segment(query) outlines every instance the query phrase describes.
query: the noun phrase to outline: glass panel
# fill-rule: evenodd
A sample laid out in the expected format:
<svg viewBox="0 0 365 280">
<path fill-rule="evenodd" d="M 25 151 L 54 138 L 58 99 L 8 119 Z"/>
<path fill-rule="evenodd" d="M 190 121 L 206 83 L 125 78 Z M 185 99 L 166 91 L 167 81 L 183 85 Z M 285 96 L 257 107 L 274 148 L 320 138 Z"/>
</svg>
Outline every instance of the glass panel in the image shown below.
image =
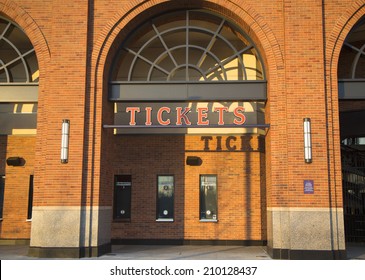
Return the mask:
<svg viewBox="0 0 365 280">
<path fill-rule="evenodd" d="M 364 79 L 365 77 L 365 57 L 362 53 L 361 55 L 356 66 L 355 75 L 355 77 L 353 78 L 360 79 Z"/>
<path fill-rule="evenodd" d="M 250 70 L 246 69 L 247 73 L 252 70 L 255 70 L 256 74 L 256 79 L 253 80 L 263 80 L 264 78 L 264 71 L 261 64 L 256 50 L 252 48 L 251 50 L 250 48 L 250 53 L 254 56 L 256 61 L 255 62 L 255 67 L 251 69 L 250 65 L 248 65 L 248 67 L 245 64 L 245 68 L 246 66 Z M 251 74 L 250 76 L 249 73 L 247 78 L 250 80 Z M 254 77 L 253 74 L 252 77 Z"/>
<path fill-rule="evenodd" d="M 170 81 L 187 81 L 187 77 L 186 79 L 187 74 L 186 72 L 186 68 L 187 67 L 183 66 L 179 68 L 174 70 L 170 75 L 169 78 Z"/>
<path fill-rule="evenodd" d="M 339 59 L 338 66 L 338 75 L 339 79 L 351 79 L 352 75 L 352 64 L 356 56 L 357 52 L 348 46 L 343 46 L 341 52 Z"/>
<path fill-rule="evenodd" d="M 210 220 L 215 221 L 218 219 L 217 204 L 217 175 L 201 175 L 200 178 L 200 220 Z"/>
<path fill-rule="evenodd" d="M 146 81 L 146 79 L 148 76 L 149 71 L 152 66 L 152 65 L 148 63 L 141 59 L 137 59 L 137 61 L 134 65 L 133 71 L 132 73 L 133 79 L 131 80 L 138 81 Z"/>
<path fill-rule="evenodd" d="M 190 11 L 189 14 L 189 25 L 191 26 L 195 26 L 206 29 L 214 33 L 218 30 L 218 28 L 222 21 L 222 19 L 217 17 L 212 16 L 211 14 L 200 11 Z"/>
<path fill-rule="evenodd" d="M 8 69 L 11 81 L 14 82 L 26 82 L 26 74 L 23 62 L 20 59 L 18 60 L 10 65 L 9 65 Z"/>
<path fill-rule="evenodd" d="M 157 197 L 157 212 L 156 216 L 157 220 L 166 219 L 171 220 L 169 221 L 173 220 L 174 216 L 174 176 L 169 175 L 165 176 L 158 176 Z"/>
<path fill-rule="evenodd" d="M 203 48 L 203 49 L 207 49 L 212 39 L 212 34 L 208 33 L 200 32 L 202 31 L 189 30 L 189 45 L 194 46 L 199 46 Z"/>
<path fill-rule="evenodd" d="M 130 68 L 133 60 L 135 56 L 131 53 L 128 52 L 124 50 L 121 50 L 120 57 L 121 55 L 122 59 L 117 58 L 116 61 L 116 69 L 119 71 L 115 71 L 113 74 L 112 79 L 114 81 L 127 81 Z"/>
<path fill-rule="evenodd" d="M 202 57 L 204 53 L 204 51 L 200 49 L 194 48 L 190 48 L 189 51 L 189 58 L 188 63 L 197 67 L 198 68 L 199 68 L 198 63 L 199 61 Z"/>
<path fill-rule="evenodd" d="M 27 36 L 25 35 L 23 31 L 18 28 L 14 26 L 13 26 L 10 31 L 8 29 L 7 35 L 7 39 L 13 43 L 19 50 L 22 54 L 32 49 L 33 48 L 31 43 Z"/>
<path fill-rule="evenodd" d="M 167 79 L 167 75 L 161 71 L 155 68 L 154 68 L 151 75 L 151 81 L 158 81 L 165 82 Z"/>
<path fill-rule="evenodd" d="M 130 219 L 131 217 L 131 188 L 132 184 L 131 179 L 131 175 L 116 175 L 115 177 L 114 194 L 114 216 L 113 214 L 114 219 Z"/>
<path fill-rule="evenodd" d="M 184 10 L 183 12 L 180 11 L 176 12 L 169 13 L 163 16 L 159 17 L 153 19 L 153 23 L 157 28 L 160 33 L 167 30 L 173 29 L 173 28 L 182 26 L 186 26 L 186 13 Z"/>
<path fill-rule="evenodd" d="M 156 62 L 155 61 L 161 54 L 165 52 L 166 49 L 164 47 L 161 42 L 159 38 L 155 38 L 148 46 L 149 47 L 144 48 L 141 53 L 142 56 L 152 62 Z"/>
<path fill-rule="evenodd" d="M 221 62 L 235 54 L 235 50 L 234 50 L 224 41 L 220 39 L 217 39 L 211 49 L 211 52 L 217 56 Z"/>
<path fill-rule="evenodd" d="M 156 64 L 164 69 L 170 73 L 176 66 L 168 53 L 165 53 L 163 57 L 161 57 L 159 61 L 156 62 Z M 164 76 L 167 76 L 166 72 L 165 74 L 164 72 Z"/>
<path fill-rule="evenodd" d="M 175 49 L 171 51 L 171 53 L 173 56 L 176 62 L 179 66 L 185 65 L 186 63 L 186 46 L 180 46 L 182 47 L 175 48 Z"/>
<path fill-rule="evenodd" d="M 18 55 L 16 51 L 15 51 L 13 47 L 3 40 L 0 40 L 0 61 L 1 59 L 3 63 L 6 64 L 14 59 L 18 57 Z"/>
<path fill-rule="evenodd" d="M 202 74 L 203 73 L 200 73 L 197 69 L 193 68 L 188 68 L 188 71 L 189 81 L 197 82 L 199 81 L 203 81 L 205 80 Z"/>
<path fill-rule="evenodd" d="M 229 25 L 225 25 L 221 32 L 221 34 L 225 39 L 229 41 L 232 46 L 238 51 L 239 51 L 245 48 L 250 44 L 244 36 Z"/>
<path fill-rule="evenodd" d="M 182 28 L 183 29 L 176 30 L 166 33 L 162 35 L 164 41 L 169 49 L 171 49 L 178 46 L 187 44 L 186 43 L 186 29 Z"/>
<path fill-rule="evenodd" d="M 203 72 L 207 74 L 206 72 L 210 69 L 211 69 L 215 68 L 218 64 L 219 61 L 215 60 L 215 58 L 208 53 L 208 54 L 205 55 L 200 62 L 201 62 L 200 68 L 201 68 Z"/>
<path fill-rule="evenodd" d="M 4 83 L 8 82 L 6 72 L 5 74 L 5 70 L 0 70 L 0 83 Z"/>
<path fill-rule="evenodd" d="M 0 19 L 0 34 L 2 34 L 7 26 L 8 24 L 8 22 L 1 18 Z"/>
</svg>

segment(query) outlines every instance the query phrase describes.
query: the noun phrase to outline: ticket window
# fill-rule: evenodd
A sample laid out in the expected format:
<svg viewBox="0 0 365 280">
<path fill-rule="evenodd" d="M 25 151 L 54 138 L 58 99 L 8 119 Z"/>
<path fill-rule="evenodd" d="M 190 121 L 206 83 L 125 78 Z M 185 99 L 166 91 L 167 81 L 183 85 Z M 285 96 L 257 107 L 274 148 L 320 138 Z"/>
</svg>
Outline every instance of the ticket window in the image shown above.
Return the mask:
<svg viewBox="0 0 365 280">
<path fill-rule="evenodd" d="M 115 175 L 114 194 L 114 208 L 113 212 L 114 212 L 113 216 L 114 220 L 125 221 L 130 221 L 131 217 L 131 188 L 132 184 L 131 179 L 131 175 Z"/>
<path fill-rule="evenodd" d="M 218 220 L 217 193 L 217 175 L 201 175 L 200 178 L 200 221 L 208 221 L 215 222 Z"/>
<path fill-rule="evenodd" d="M 174 176 L 170 175 L 158 175 L 157 178 L 157 202 L 156 217 L 156 221 L 166 222 L 170 222 L 174 221 Z"/>
</svg>

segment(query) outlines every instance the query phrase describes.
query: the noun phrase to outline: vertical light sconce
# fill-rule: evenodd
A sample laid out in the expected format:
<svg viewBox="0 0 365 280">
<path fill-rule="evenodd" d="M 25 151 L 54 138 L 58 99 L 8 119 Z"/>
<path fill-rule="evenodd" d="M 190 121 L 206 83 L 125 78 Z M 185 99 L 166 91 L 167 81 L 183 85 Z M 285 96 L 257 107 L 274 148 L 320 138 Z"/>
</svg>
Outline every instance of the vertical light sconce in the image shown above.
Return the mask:
<svg viewBox="0 0 365 280">
<path fill-rule="evenodd" d="M 69 140 L 70 121 L 66 119 L 65 118 L 62 122 L 62 130 L 61 149 L 61 163 L 67 163 L 68 161 Z"/>
<path fill-rule="evenodd" d="M 312 153 L 311 134 L 311 122 L 310 118 L 305 118 L 303 119 L 304 137 L 304 155 L 305 163 L 311 163 L 312 161 Z"/>
</svg>

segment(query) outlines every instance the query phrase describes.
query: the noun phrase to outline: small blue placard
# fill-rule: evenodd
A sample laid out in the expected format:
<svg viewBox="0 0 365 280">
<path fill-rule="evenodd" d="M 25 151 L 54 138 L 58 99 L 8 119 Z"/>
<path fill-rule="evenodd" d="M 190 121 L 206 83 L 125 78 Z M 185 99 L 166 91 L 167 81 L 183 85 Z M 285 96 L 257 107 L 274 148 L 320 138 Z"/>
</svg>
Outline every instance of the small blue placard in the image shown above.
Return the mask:
<svg viewBox="0 0 365 280">
<path fill-rule="evenodd" d="M 314 194 L 314 181 L 312 180 L 304 180 L 304 194 Z"/>
</svg>

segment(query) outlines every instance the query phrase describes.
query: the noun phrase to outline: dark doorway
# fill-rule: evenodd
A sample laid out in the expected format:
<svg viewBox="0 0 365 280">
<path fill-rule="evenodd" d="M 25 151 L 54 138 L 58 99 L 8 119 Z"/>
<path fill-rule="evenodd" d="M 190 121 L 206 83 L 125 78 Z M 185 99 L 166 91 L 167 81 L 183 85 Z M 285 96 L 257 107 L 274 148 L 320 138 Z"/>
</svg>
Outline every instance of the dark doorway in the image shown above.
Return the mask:
<svg viewBox="0 0 365 280">
<path fill-rule="evenodd" d="M 345 237 L 347 242 L 365 242 L 365 132 L 365 124 L 360 116 L 365 115 L 365 102 L 360 100 L 346 101 L 341 100 L 340 103 L 341 142 L 342 179 L 343 189 L 344 218 L 345 226 Z"/>
</svg>

